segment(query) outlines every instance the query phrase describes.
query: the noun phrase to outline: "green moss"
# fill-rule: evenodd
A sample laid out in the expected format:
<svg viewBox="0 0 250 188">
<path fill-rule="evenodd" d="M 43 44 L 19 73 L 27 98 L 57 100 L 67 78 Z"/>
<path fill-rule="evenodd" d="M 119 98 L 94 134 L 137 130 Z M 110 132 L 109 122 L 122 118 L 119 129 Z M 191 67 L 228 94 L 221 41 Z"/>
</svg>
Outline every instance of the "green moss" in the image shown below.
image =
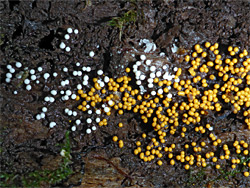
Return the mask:
<svg viewBox="0 0 250 188">
<path fill-rule="evenodd" d="M 72 164 L 71 158 L 70 151 L 71 153 L 71 148 L 69 136 L 69 131 L 67 131 L 65 137 L 65 141 L 63 145 L 62 144 L 62 148 L 65 152 L 65 154 L 63 158 L 63 161 L 56 170 L 36 170 L 36 171 L 25 174 L 21 177 L 22 183 L 22 187 L 40 187 L 41 185 L 46 183 L 52 185 L 56 184 L 64 180 L 70 175 L 74 172 L 72 170 L 70 167 L 71 162 Z M 10 174 L 6 173 L 2 173 L 0 176 L 1 180 L 0 186 L 3 187 L 16 187 L 14 180 L 17 179 L 18 175 Z"/>
<path fill-rule="evenodd" d="M 13 188 L 18 186 L 15 186 L 14 181 L 16 179 L 17 175 L 12 174 L 4 173 L 1 172 L 0 177 L 1 181 L 0 182 L 0 187 L 11 187 Z"/>
<path fill-rule="evenodd" d="M 124 14 L 123 16 L 119 17 L 113 17 L 111 21 L 109 21 L 109 25 L 115 27 L 119 29 L 119 39 L 121 40 L 123 30 L 124 26 L 129 25 L 131 23 L 135 23 L 137 19 L 137 11 L 133 10 L 130 10 L 125 13 Z"/>
<path fill-rule="evenodd" d="M 206 176 L 205 169 L 207 167 L 201 167 L 198 172 L 195 172 L 195 173 L 190 169 L 188 173 L 189 174 L 189 178 L 188 179 L 187 184 L 189 187 L 192 186 L 203 185 L 205 184 L 204 180 L 205 174 Z"/>
<path fill-rule="evenodd" d="M 229 171 L 228 172 L 227 167 L 231 168 L 231 165 L 229 164 L 218 169 L 219 174 L 217 177 L 210 179 L 205 180 L 205 177 L 209 174 L 206 174 L 205 169 L 209 166 L 210 166 L 215 169 L 215 165 L 211 164 L 207 165 L 204 169 L 203 166 L 199 171 L 195 172 L 190 169 L 188 174 L 189 174 L 188 180 L 187 181 L 187 185 L 188 187 L 192 187 L 203 186 L 210 182 L 215 182 L 221 180 L 229 180 L 231 176 L 232 177 L 234 177 L 241 172 L 242 174 L 247 167 L 246 165 L 250 160 L 250 156 L 246 156 L 238 155 L 238 159 L 239 158 L 241 162 L 239 163 L 235 169 Z"/>
<path fill-rule="evenodd" d="M 36 187 L 40 185 L 42 184 L 40 183 L 48 183 L 52 185 L 60 182 L 65 179 L 74 172 L 70 168 L 69 164 L 71 164 L 71 154 L 70 156 L 71 149 L 69 135 L 69 131 L 67 131 L 65 137 L 65 142 L 62 148 L 64 151 L 65 149 L 65 155 L 63 159 L 63 163 L 59 166 L 59 168 L 54 171 L 48 170 L 38 171 L 32 172 L 22 177 L 22 182 L 23 186 L 28 187 Z"/>
<path fill-rule="evenodd" d="M 227 171 L 223 169 L 219 169 L 220 175 L 214 179 L 210 181 L 214 181 L 223 179 L 228 180 L 230 176 L 231 177 L 235 177 L 238 174 L 243 172 L 246 167 L 246 166 L 242 164 L 249 162 L 247 161 L 250 161 L 250 157 L 249 157 L 238 155 L 238 159 L 239 158 L 241 162 L 237 165 L 236 169 L 230 170 L 232 171 Z"/>
<path fill-rule="evenodd" d="M 223 169 L 219 169 L 220 175 L 215 179 L 211 181 L 221 180 L 222 179 L 229 180 L 229 177 L 236 177 L 234 176 L 242 171 L 235 169 L 237 170 L 227 171 Z"/>
</svg>

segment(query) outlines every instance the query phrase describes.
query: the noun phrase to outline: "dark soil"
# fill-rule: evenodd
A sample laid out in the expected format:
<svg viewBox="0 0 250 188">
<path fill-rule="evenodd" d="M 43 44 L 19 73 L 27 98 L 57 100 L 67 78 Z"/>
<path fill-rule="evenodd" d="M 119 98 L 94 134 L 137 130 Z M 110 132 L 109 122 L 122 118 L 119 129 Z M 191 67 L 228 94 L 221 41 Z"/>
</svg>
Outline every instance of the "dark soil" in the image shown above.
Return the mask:
<svg viewBox="0 0 250 188">
<path fill-rule="evenodd" d="M 210 166 L 203 170 L 194 166 L 187 172 L 180 163 L 173 166 L 165 164 L 159 167 L 155 162 L 146 163 L 133 154 L 135 143 L 143 132 L 150 131 L 144 128 L 140 119 L 131 113 L 126 113 L 121 116 L 114 114 L 109 117 L 108 126 L 98 128 L 96 132 L 87 135 L 85 125 L 80 125 L 76 132 L 71 131 L 72 124 L 69 120 L 80 118 L 84 120 L 91 116 L 87 114 L 78 112 L 76 117 L 70 117 L 63 112 L 65 108 L 73 109 L 77 107 L 77 102 L 73 100 L 63 101 L 58 96 L 53 104 L 46 103 L 44 99 L 52 89 L 61 90 L 60 80 L 70 79 L 70 84 L 66 87 L 72 91 L 77 91 L 77 84 L 83 82 L 82 78 L 77 78 L 72 75 L 76 62 L 80 62 L 82 66 L 89 66 L 94 70 L 102 69 L 105 75 L 115 78 L 124 75 L 124 67 L 128 67 L 126 52 L 135 47 L 140 39 L 151 39 L 156 45 L 158 50 L 165 53 L 171 62 L 178 63 L 176 55 L 172 50 L 173 44 L 183 49 L 190 50 L 197 43 L 202 44 L 207 41 L 211 43 L 218 42 L 223 48 L 233 44 L 249 51 L 250 41 L 250 1 L 177 1 L 165 0 L 153 1 L 149 0 L 141 1 L 95 1 L 91 0 L 83 1 L 38 1 L 0 1 L 0 8 L 1 22 L 0 27 L 0 48 L 1 58 L 0 62 L 1 90 L 0 100 L 1 108 L 1 181 L 5 181 L 4 186 L 25 186 L 21 180 L 33 171 L 56 170 L 64 158 L 60 155 L 66 132 L 70 130 L 71 156 L 69 167 L 74 172 L 63 180 L 52 185 L 45 181 L 41 181 L 39 185 L 44 187 L 57 186 L 106 187 L 221 187 L 250 187 L 250 180 L 241 173 L 229 177 L 220 176 L 219 171 Z M 213 114 L 202 120 L 220 125 L 220 135 L 226 142 L 233 142 L 235 138 L 247 140 L 250 145 L 249 130 L 244 129 L 244 122 L 240 116 L 234 115 L 225 111 L 221 114 L 225 119 Z M 38 78 L 40 84 L 32 84 L 32 91 L 27 91 L 24 84 L 15 79 L 10 83 L 6 83 L 7 64 L 14 66 L 17 61 L 22 62 L 22 71 L 26 67 L 37 70 L 38 66 L 44 68 Z M 114 17 L 120 17 L 130 10 L 137 11 L 137 20 L 124 25 L 120 41 L 118 28 L 109 25 L 109 21 Z M 77 28 L 79 33 L 66 42 L 63 37 L 68 27 Z M 123 138 L 126 145 L 121 149 L 112 140 L 113 134 Z M 45 119 L 37 121 L 36 116 L 45 105 L 49 108 Z M 67 53 L 59 48 L 62 40 L 73 49 Z M 44 80 L 42 75 L 47 72 L 51 74 L 57 71 L 58 77 Z M 121 121 L 124 125 L 122 131 L 118 130 L 117 125 Z M 53 128 L 49 128 L 49 123 L 53 121 L 58 124 Z M 94 58 L 89 57 L 90 50 L 95 52 Z M 195 133 L 187 139 L 195 139 Z M 68 67 L 68 72 L 62 71 L 64 67 Z"/>
</svg>

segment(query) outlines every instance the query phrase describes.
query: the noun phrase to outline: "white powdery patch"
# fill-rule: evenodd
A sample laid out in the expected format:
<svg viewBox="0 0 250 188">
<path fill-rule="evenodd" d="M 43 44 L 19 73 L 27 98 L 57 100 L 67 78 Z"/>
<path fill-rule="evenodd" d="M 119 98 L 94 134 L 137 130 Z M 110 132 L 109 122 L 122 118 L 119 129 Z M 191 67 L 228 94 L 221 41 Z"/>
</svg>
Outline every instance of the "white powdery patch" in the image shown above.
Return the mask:
<svg viewBox="0 0 250 188">
<path fill-rule="evenodd" d="M 151 52 L 150 51 L 154 52 L 156 49 L 156 44 L 154 42 L 150 42 L 150 40 L 146 39 L 141 39 L 139 43 L 139 45 L 140 45 L 144 44 L 145 46 L 144 52 L 147 53 Z"/>
<path fill-rule="evenodd" d="M 61 156 L 64 157 L 65 157 L 66 151 L 65 149 L 62 149 L 60 153 Z"/>
<path fill-rule="evenodd" d="M 178 48 L 174 43 L 173 46 L 171 49 L 173 53 L 176 53 L 178 50 Z"/>
</svg>

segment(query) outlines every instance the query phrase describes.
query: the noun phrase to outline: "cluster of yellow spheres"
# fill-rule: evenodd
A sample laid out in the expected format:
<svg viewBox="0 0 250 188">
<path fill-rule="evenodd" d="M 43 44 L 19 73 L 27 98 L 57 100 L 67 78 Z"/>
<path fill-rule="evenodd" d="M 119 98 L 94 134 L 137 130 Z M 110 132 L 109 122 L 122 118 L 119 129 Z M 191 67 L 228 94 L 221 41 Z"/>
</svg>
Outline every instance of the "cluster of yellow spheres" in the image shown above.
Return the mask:
<svg viewBox="0 0 250 188">
<path fill-rule="evenodd" d="M 212 45 L 207 41 L 204 45 L 196 44 L 193 49 L 184 56 L 177 71 L 173 80 L 168 80 L 161 78 L 154 78 L 153 83 L 156 90 L 160 88 L 163 92 L 153 96 L 147 93 L 143 95 L 139 89 L 135 89 L 130 83 L 132 79 L 129 75 L 132 65 L 125 69 L 126 75 L 115 79 L 111 77 L 105 86 L 101 87 L 98 80 L 105 76 L 103 74 L 98 78 L 93 78 L 93 87 L 87 91 L 79 90 L 76 100 L 82 102 L 78 106 L 78 110 L 87 111 L 88 107 L 100 110 L 102 119 L 96 123 L 100 126 L 108 125 L 107 117 L 114 113 L 121 115 L 127 112 L 135 113 L 140 115 L 142 121 L 145 126 L 151 126 L 155 132 L 155 137 L 150 136 L 145 133 L 136 141 L 134 152 L 140 159 L 146 162 L 154 161 L 159 165 L 168 164 L 173 165 L 177 162 L 181 162 L 187 171 L 193 165 L 204 167 L 212 163 L 216 169 L 222 168 L 223 160 L 233 169 L 237 168 L 237 165 L 244 165 L 248 170 L 243 172 L 244 176 L 249 177 L 250 161 L 243 162 L 237 155 L 241 155 L 245 159 L 249 158 L 249 143 L 245 140 L 236 141 L 231 145 L 226 143 L 215 134 L 216 125 L 202 121 L 211 111 L 215 113 L 223 112 L 223 105 L 231 105 L 232 109 L 232 113 L 243 115 L 245 128 L 250 130 L 250 89 L 248 86 L 250 83 L 250 61 L 247 50 L 240 50 L 240 48 L 229 46 L 227 52 L 220 54 L 218 42 Z M 188 143 L 173 143 L 173 136 L 179 136 L 183 139 L 190 134 L 201 134 L 203 139 L 197 140 L 192 140 Z M 118 143 L 120 149 L 126 145 L 121 138 L 114 136 L 113 141 Z M 215 148 L 223 148 L 223 152 L 218 153 Z M 117 128 L 123 128 L 124 124 L 118 123 Z M 174 97 L 169 97 L 169 92 Z"/>
</svg>

